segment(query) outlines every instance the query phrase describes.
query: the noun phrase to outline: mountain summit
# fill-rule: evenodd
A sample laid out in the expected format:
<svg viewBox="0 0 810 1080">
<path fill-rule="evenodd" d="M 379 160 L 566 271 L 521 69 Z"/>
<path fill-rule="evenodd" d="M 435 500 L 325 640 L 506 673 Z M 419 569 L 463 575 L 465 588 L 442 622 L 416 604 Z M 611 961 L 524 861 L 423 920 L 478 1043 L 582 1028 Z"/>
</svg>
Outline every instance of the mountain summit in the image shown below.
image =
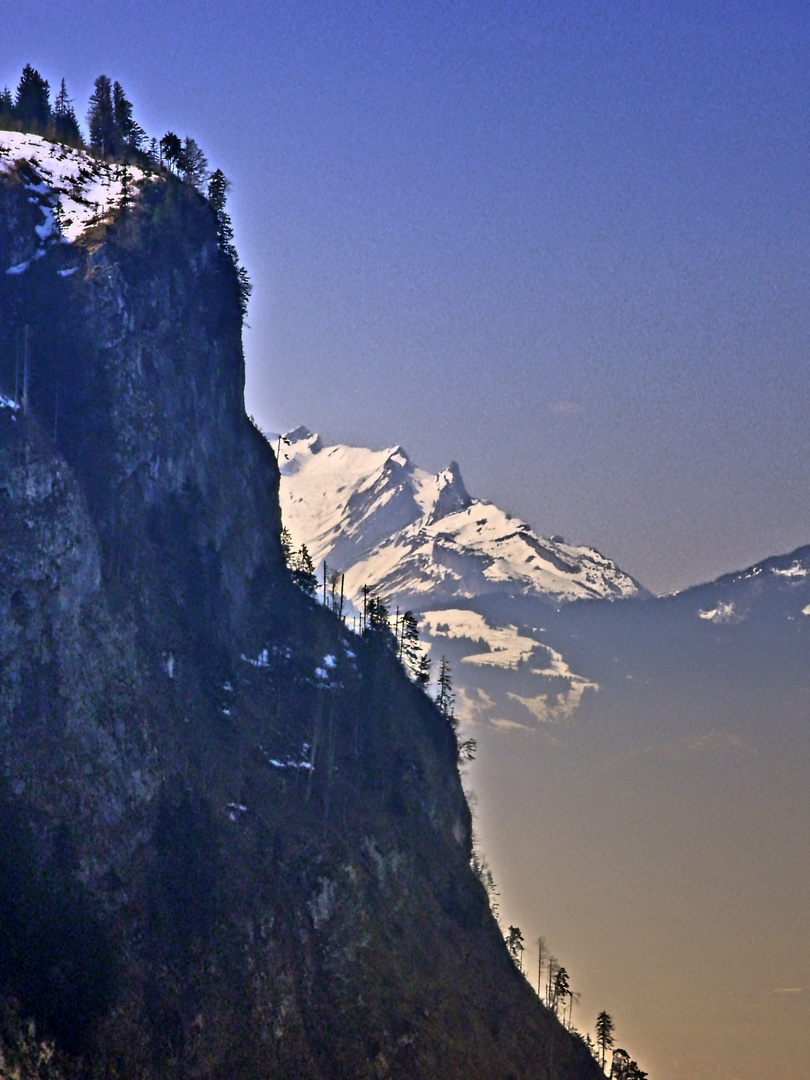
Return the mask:
<svg viewBox="0 0 810 1080">
<path fill-rule="evenodd" d="M 342 445 L 324 446 L 320 438 L 301 426 L 283 437 L 280 498 L 283 518 L 296 543 L 306 542 L 313 559 L 345 573 L 345 594 L 357 601 L 365 584 L 394 602 L 437 604 L 495 593 L 515 593 L 557 603 L 585 599 L 617 599 L 647 595 L 637 582 L 594 548 L 570 545 L 558 537 L 540 538 L 527 523 L 468 493 L 457 462 L 435 475 L 415 465 L 400 445 L 380 451 Z"/>
</svg>

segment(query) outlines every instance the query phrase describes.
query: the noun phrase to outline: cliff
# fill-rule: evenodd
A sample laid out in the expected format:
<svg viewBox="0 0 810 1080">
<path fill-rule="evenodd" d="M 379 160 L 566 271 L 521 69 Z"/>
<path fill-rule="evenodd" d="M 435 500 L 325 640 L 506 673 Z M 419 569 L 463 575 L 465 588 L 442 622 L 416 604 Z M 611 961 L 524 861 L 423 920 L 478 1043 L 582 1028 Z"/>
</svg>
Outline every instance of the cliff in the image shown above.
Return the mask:
<svg viewBox="0 0 810 1080">
<path fill-rule="evenodd" d="M 26 1077 L 292 1077 L 590 1078 L 601 1075 L 586 1049 L 543 1008 L 510 960 L 481 885 L 470 870 L 471 822 L 458 775 L 455 733 L 377 639 L 356 636 L 292 585 L 281 558 L 278 469 L 269 447 L 244 414 L 238 283 L 231 262 L 217 249 L 215 215 L 197 192 L 167 176 L 141 176 L 136 195 L 92 220 L 68 243 L 42 229 L 56 203 L 41 157 L 56 151 L 44 144 L 38 161 L 19 162 L 0 177 L 0 979 L 0 1070 Z"/>
</svg>

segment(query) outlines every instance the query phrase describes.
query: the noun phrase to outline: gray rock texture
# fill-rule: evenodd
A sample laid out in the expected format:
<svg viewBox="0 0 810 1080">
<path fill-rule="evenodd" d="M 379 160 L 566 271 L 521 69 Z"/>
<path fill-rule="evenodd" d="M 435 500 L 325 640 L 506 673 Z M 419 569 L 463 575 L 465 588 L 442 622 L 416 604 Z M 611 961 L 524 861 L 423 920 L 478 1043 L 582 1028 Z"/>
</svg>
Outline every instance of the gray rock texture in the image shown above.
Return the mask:
<svg viewBox="0 0 810 1080">
<path fill-rule="evenodd" d="M 197 192 L 165 175 L 147 185 L 132 206 L 73 245 L 54 244 L 22 274 L 0 274 L 0 394 L 17 399 L 27 369 L 27 408 L 0 407 L 0 1072 L 29 1077 L 226 1078 L 587 1078 L 601 1075 L 583 1044 L 544 1009 L 506 952 L 483 887 L 470 870 L 471 821 L 458 776 L 456 734 L 376 635 L 359 638 L 292 584 L 281 557 L 276 459 L 244 413 L 238 285 L 232 265 L 217 247 L 214 214 Z M 31 211 L 24 186 L 11 177 L 0 188 L 0 269 L 26 260 Z"/>
</svg>

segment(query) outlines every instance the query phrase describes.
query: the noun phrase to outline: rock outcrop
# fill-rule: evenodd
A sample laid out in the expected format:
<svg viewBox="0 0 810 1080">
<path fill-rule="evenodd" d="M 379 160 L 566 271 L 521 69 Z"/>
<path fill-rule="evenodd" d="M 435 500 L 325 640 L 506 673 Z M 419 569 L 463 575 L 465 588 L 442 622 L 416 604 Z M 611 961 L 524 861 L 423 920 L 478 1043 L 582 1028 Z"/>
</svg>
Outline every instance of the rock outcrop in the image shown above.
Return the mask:
<svg viewBox="0 0 810 1080">
<path fill-rule="evenodd" d="M 51 191 L 34 163 L 0 176 L 0 970 L 0 1051 L 5 1069 L 27 1077 L 284 1077 L 589 1078 L 601 1075 L 584 1045 L 543 1008 L 508 956 L 483 887 L 470 870 L 471 821 L 458 776 L 456 733 L 375 636 L 358 637 L 292 585 L 281 555 L 277 466 L 271 450 L 244 413 L 238 284 L 231 262 L 217 249 L 214 214 L 201 196 L 169 175 L 145 178 L 137 195 L 67 244 L 37 234 Z"/>
</svg>

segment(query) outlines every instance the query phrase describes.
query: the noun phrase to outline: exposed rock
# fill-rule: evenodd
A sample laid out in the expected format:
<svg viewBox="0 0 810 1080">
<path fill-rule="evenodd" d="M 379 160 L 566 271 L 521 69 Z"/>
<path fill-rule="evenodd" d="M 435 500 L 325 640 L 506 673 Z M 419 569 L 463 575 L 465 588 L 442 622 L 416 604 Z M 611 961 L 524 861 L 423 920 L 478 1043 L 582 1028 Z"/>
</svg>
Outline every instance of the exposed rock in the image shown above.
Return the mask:
<svg viewBox="0 0 810 1080">
<path fill-rule="evenodd" d="M 17 400 L 27 352 L 27 408 L 0 407 L 0 935 L 0 1054 L 33 1076 L 226 1077 L 590 1078 L 601 1075 L 583 1044 L 545 1011 L 508 956 L 482 887 L 470 870 L 471 818 L 459 783 L 455 731 L 376 640 L 357 637 L 292 585 L 281 561 L 277 466 L 268 445 L 244 414 L 238 285 L 231 263 L 217 250 L 214 215 L 199 194 L 166 176 L 147 181 L 133 206 L 69 244 L 52 244 L 20 274 L 0 274 L 0 395 Z M 28 212 L 24 185 L 0 186 L 0 259 L 26 255 L 17 233 Z"/>
</svg>

